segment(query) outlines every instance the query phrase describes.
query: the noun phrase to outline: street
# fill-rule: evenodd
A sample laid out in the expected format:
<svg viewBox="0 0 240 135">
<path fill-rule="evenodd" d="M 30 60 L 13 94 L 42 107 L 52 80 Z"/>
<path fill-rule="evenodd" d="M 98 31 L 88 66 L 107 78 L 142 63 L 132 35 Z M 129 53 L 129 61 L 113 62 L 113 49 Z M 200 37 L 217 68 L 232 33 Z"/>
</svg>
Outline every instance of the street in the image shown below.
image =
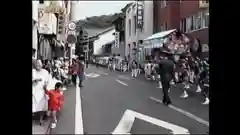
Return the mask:
<svg viewBox="0 0 240 135">
<path fill-rule="evenodd" d="M 147 81 L 141 76 L 136 79 L 132 79 L 129 73 L 112 72 L 107 70 L 106 68 L 97 68 L 89 64 L 89 68 L 85 69 L 86 75 L 86 79 L 83 83 L 84 87 L 79 90 L 77 90 L 75 86 L 70 86 L 64 94 L 65 96 L 65 104 L 59 115 L 57 127 L 52 130 L 52 134 L 76 134 L 82 132 L 82 131 L 87 134 L 129 133 L 134 134 L 139 133 L 178 134 L 206 134 L 209 130 L 209 107 L 201 104 L 203 100 L 202 96 L 194 90 L 189 90 L 189 99 L 180 99 L 181 91 L 178 86 L 171 88 L 170 95 L 174 104 L 168 107 L 161 104 L 162 96 L 162 89 L 156 88 L 158 83 Z"/>
</svg>

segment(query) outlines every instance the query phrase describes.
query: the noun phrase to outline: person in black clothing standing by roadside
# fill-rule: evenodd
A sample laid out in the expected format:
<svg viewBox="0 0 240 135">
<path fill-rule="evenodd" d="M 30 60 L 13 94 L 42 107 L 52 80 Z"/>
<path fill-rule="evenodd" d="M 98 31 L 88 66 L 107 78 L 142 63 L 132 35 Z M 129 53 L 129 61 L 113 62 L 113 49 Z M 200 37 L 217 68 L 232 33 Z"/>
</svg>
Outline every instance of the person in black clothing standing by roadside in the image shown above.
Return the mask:
<svg viewBox="0 0 240 135">
<path fill-rule="evenodd" d="M 163 103 L 166 105 L 168 105 L 172 103 L 172 102 L 168 94 L 168 93 L 170 89 L 170 83 L 174 76 L 174 63 L 171 59 L 171 53 L 170 55 L 167 51 L 163 51 L 163 59 L 159 61 L 158 73 L 160 74 L 161 78 L 162 87 L 163 93 Z"/>
<path fill-rule="evenodd" d="M 72 64 L 70 70 L 72 77 L 71 76 L 72 82 L 74 85 L 75 86 L 76 85 L 77 71 L 77 66 L 78 62 L 77 64 L 76 59 L 72 59 Z"/>
</svg>

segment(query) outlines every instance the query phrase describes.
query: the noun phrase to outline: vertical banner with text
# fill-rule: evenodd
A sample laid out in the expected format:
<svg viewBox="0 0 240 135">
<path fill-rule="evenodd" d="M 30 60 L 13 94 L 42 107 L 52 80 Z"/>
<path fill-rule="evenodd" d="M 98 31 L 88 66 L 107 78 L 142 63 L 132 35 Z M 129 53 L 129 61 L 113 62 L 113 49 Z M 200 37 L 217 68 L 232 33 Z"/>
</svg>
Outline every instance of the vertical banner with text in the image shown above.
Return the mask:
<svg viewBox="0 0 240 135">
<path fill-rule="evenodd" d="M 115 34 L 115 48 L 119 48 L 119 35 L 120 33 L 116 31 Z"/>
</svg>

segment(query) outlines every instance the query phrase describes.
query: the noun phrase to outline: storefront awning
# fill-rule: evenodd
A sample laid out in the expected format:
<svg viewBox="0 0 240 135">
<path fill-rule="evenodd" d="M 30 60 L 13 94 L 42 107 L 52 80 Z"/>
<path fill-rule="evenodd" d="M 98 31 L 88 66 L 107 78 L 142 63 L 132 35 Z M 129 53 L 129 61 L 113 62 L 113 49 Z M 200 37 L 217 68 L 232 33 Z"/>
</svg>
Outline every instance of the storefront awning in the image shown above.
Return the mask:
<svg viewBox="0 0 240 135">
<path fill-rule="evenodd" d="M 155 43 L 155 44 L 141 45 L 140 46 L 140 47 L 145 48 L 159 48 L 163 46 L 163 44 L 161 43 Z"/>
<path fill-rule="evenodd" d="M 167 36 L 175 31 L 176 31 L 176 29 L 172 29 L 172 30 L 165 31 L 153 34 L 153 35 L 143 40 L 146 41 L 157 39 L 163 38 Z"/>
</svg>

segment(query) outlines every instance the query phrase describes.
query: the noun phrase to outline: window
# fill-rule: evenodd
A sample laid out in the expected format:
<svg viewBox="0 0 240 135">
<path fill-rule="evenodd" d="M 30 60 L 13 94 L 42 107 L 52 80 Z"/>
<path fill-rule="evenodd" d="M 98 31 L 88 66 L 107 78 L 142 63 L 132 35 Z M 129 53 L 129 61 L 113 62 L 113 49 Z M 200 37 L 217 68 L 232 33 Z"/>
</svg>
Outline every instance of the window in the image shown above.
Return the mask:
<svg viewBox="0 0 240 135">
<path fill-rule="evenodd" d="M 187 19 L 182 19 L 180 22 L 180 29 L 184 32 L 190 32 L 194 30 L 197 30 L 208 27 L 209 25 L 209 13 L 207 9 L 206 11 L 202 12 L 198 12 L 198 13 L 192 16 L 185 18 Z"/>
<path fill-rule="evenodd" d="M 136 42 L 133 42 L 133 48 L 136 48 Z"/>
<path fill-rule="evenodd" d="M 167 29 L 167 23 L 163 23 L 160 28 L 161 31 L 166 31 Z"/>
<path fill-rule="evenodd" d="M 205 28 L 209 26 L 209 11 L 207 10 L 203 12 L 202 15 L 202 22 L 203 24 L 202 23 L 203 28 Z"/>
<path fill-rule="evenodd" d="M 192 16 L 190 18 L 190 25 L 191 23 L 190 27 L 190 31 L 193 31 L 194 29 L 195 18 L 196 17 Z"/>
<path fill-rule="evenodd" d="M 188 17 L 186 19 L 186 32 L 190 32 L 190 31 L 194 30 L 194 26 L 193 25 L 194 21 L 194 17 L 192 16 Z"/>
<path fill-rule="evenodd" d="M 202 28 L 201 25 L 202 16 L 201 18 L 201 12 L 200 12 L 197 14 L 195 20 L 196 18 L 195 22 L 196 24 L 195 25 L 195 29 L 197 29 L 197 30 Z"/>
<path fill-rule="evenodd" d="M 48 48 L 44 47 L 44 58 L 48 57 L 47 56 L 47 49 Z"/>
<path fill-rule="evenodd" d="M 160 2 L 161 8 L 165 8 L 167 4 L 167 1 L 165 0 L 161 0 Z"/>
<path fill-rule="evenodd" d="M 131 20 L 130 18 L 128 24 L 129 22 L 129 36 L 131 36 Z"/>
<path fill-rule="evenodd" d="M 134 35 L 136 35 L 137 29 L 137 18 L 138 17 L 134 16 Z"/>
<path fill-rule="evenodd" d="M 180 22 L 180 29 L 182 32 L 186 32 L 186 19 L 182 19 Z"/>
<path fill-rule="evenodd" d="M 167 23 L 164 23 L 164 29 L 167 30 Z"/>
<path fill-rule="evenodd" d="M 191 21 L 189 16 L 187 19 L 186 17 L 186 32 L 192 31 L 190 29 Z"/>
<path fill-rule="evenodd" d="M 130 7 L 127 11 L 128 15 L 129 13 L 131 10 L 131 9 Z"/>
<path fill-rule="evenodd" d="M 135 12 L 136 5 L 135 3 L 132 7 L 132 11 Z"/>
</svg>

